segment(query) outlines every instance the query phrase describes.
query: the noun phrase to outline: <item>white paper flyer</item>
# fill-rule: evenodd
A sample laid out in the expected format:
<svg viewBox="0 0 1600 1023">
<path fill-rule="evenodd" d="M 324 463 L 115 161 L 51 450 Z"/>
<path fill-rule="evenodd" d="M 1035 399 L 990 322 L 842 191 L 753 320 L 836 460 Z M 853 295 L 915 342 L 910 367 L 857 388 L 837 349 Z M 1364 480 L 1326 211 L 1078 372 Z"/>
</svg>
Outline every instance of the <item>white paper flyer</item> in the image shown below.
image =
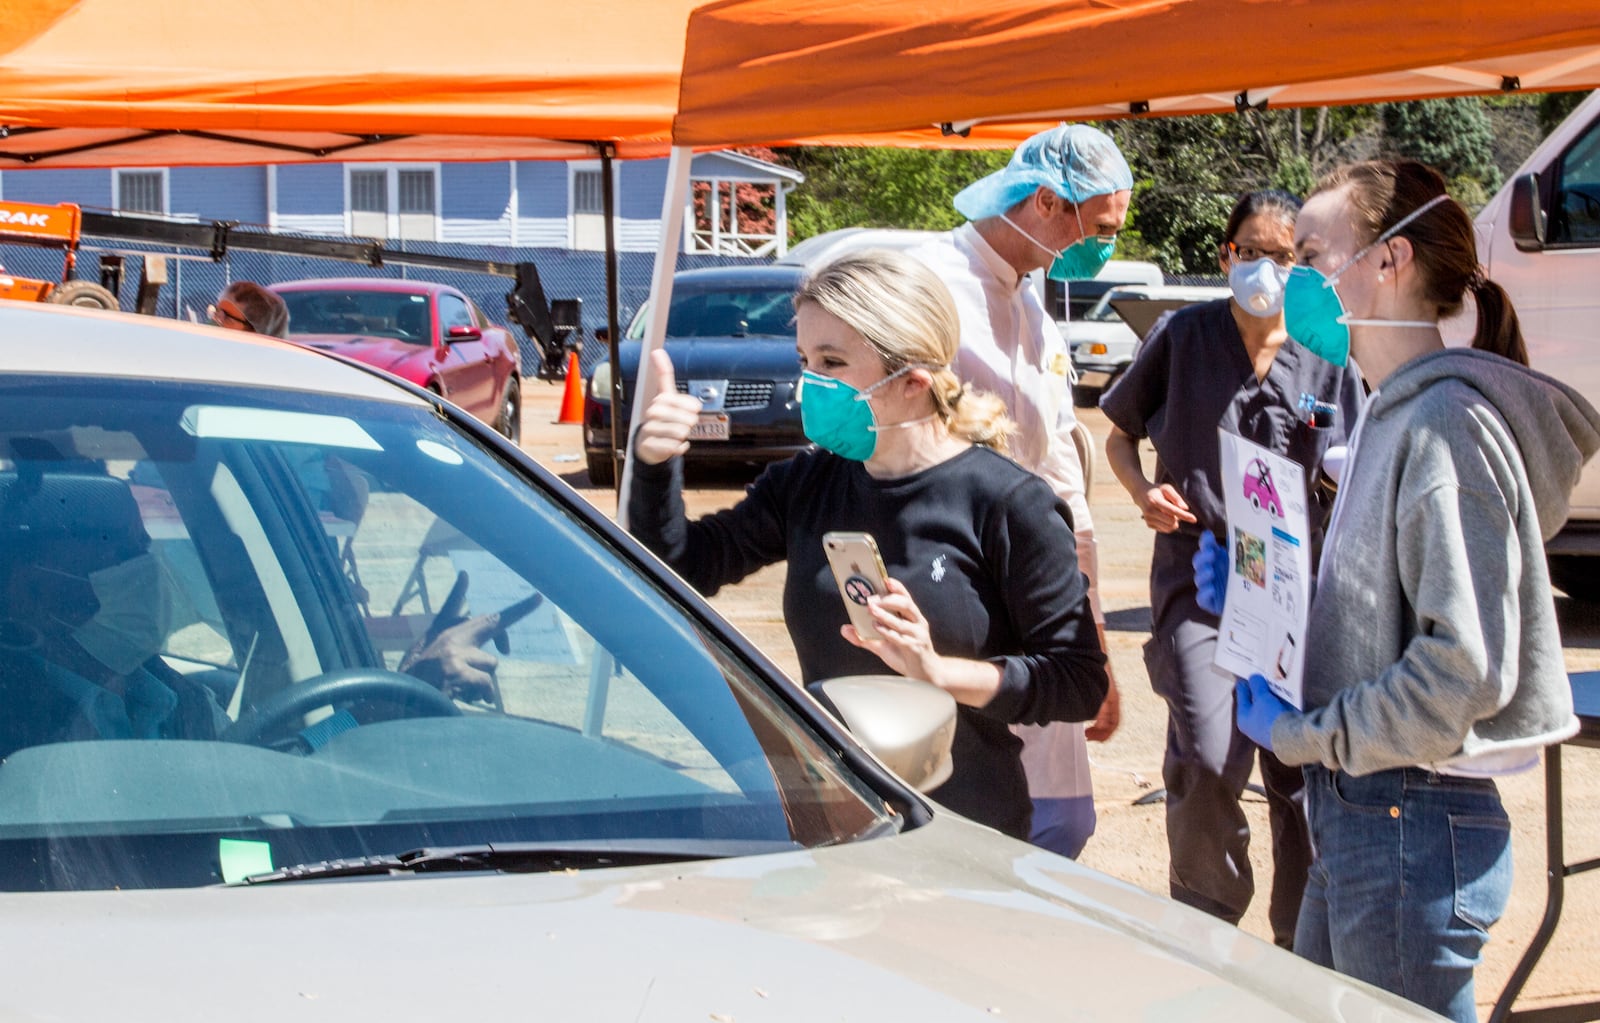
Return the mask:
<svg viewBox="0 0 1600 1023">
<path fill-rule="evenodd" d="M 1310 537 L 1305 472 L 1299 464 L 1245 439 L 1219 430 L 1222 475 L 1228 528 L 1229 572 L 1225 607 L 1215 657 L 1216 666 L 1239 677 L 1262 674 L 1273 690 L 1297 709 L 1302 707 L 1302 667 L 1301 658 L 1310 592 Z"/>
</svg>

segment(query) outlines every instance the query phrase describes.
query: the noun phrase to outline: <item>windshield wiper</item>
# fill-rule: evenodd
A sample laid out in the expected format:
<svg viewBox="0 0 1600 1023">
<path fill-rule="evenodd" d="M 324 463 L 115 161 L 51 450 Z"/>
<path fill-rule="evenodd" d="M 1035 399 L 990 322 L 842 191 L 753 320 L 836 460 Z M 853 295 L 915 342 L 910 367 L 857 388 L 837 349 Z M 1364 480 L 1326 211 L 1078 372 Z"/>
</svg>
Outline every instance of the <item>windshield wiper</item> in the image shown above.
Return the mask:
<svg viewBox="0 0 1600 1023">
<path fill-rule="evenodd" d="M 492 871 L 510 873 L 529 873 L 644 865 L 777 852 L 800 847 L 790 843 L 712 840 L 686 840 L 661 842 L 628 841 L 577 846 L 545 843 L 512 843 L 416 849 L 400 853 L 330 860 L 286 867 L 245 877 L 240 883 L 245 885 L 348 877 L 457 872 Z"/>
</svg>

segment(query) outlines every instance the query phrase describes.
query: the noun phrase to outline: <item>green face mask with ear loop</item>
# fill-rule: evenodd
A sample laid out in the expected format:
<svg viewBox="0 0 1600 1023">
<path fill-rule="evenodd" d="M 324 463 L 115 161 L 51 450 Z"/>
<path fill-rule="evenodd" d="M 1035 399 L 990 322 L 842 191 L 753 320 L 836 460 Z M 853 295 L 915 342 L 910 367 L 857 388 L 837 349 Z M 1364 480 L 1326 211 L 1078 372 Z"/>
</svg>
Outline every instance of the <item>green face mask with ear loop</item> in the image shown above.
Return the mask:
<svg viewBox="0 0 1600 1023">
<path fill-rule="evenodd" d="M 1073 206 L 1079 225 L 1081 238 L 1065 249 L 1058 251 L 1045 244 L 1010 219 L 1009 215 L 1001 214 L 1003 220 L 1031 243 L 1054 257 L 1046 273 L 1050 279 L 1064 281 L 1093 279 L 1112 257 L 1116 240 L 1115 236 L 1089 235 L 1085 232 L 1078 205 Z"/>
<path fill-rule="evenodd" d="M 1089 280 L 1094 278 L 1112 257 L 1116 239 L 1112 237 L 1095 235 L 1082 238 L 1062 252 L 1052 263 L 1047 273 L 1048 278 L 1059 281 Z"/>
</svg>

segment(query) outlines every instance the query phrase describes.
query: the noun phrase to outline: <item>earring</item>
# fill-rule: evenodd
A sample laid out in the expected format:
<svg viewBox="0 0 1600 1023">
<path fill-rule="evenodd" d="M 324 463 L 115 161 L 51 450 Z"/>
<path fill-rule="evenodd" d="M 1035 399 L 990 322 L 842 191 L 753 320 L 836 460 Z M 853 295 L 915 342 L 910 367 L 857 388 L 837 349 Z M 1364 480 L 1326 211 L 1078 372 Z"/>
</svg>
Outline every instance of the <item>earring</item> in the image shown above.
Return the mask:
<svg viewBox="0 0 1600 1023">
<path fill-rule="evenodd" d="M 1376 280 L 1381 284 L 1385 279 L 1385 274 L 1381 272 L 1377 274 Z"/>
</svg>

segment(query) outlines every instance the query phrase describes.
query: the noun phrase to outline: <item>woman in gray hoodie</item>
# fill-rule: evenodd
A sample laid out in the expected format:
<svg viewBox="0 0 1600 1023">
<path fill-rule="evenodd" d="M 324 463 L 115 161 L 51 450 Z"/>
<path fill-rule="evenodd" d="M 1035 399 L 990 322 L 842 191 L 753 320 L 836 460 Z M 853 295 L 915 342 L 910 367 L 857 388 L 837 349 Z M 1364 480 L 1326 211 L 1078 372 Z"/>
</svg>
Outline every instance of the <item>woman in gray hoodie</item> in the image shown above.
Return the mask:
<svg viewBox="0 0 1600 1023">
<path fill-rule="evenodd" d="M 1510 828 L 1493 778 L 1535 766 L 1541 748 L 1576 731 L 1543 547 L 1566 518 L 1568 498 L 1583 465 L 1600 444 L 1600 414 L 1569 386 L 1529 369 L 1517 319 L 1505 294 L 1478 266 L 1472 223 L 1434 170 L 1408 161 L 1376 161 L 1342 167 L 1320 182 L 1298 218 L 1295 241 L 1298 263 L 1286 287 L 1285 313 L 1289 335 L 1336 365 L 1352 356 L 1372 394 L 1356 430 L 1328 531 L 1307 629 L 1302 711 L 1277 698 L 1259 675 L 1238 683 L 1237 718 L 1241 730 L 1287 763 L 1305 764 L 1307 809 L 1315 855 L 1294 941 L 1297 953 L 1463 1021 L 1476 1021 L 1472 969 L 1510 894 Z M 1479 314 L 1473 350 L 1444 347 L 1437 322 L 1457 311 L 1470 290 Z"/>
</svg>

